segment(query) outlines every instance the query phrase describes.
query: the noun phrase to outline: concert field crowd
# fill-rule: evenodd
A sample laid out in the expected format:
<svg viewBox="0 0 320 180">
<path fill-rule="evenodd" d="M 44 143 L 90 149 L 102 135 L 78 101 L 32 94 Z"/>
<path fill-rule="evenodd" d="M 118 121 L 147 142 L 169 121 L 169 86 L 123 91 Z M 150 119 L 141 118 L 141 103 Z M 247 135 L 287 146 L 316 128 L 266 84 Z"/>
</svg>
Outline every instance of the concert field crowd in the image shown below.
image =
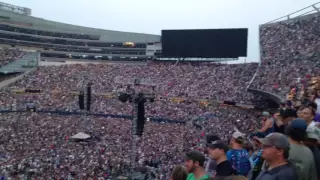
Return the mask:
<svg viewBox="0 0 320 180">
<path fill-rule="evenodd" d="M 156 87 L 132 86 L 136 92 L 151 92 L 156 94 L 155 102 L 146 102 L 146 122 L 143 135 L 138 140 L 136 149 L 137 153 L 135 161 L 138 166 L 151 166 L 156 173 L 148 179 L 170 179 L 174 180 L 213 179 L 290 180 L 320 180 L 320 152 L 319 148 L 320 136 L 320 86 L 312 89 L 307 86 L 316 77 L 320 77 L 320 12 L 301 19 L 296 19 L 260 26 L 261 63 L 232 64 L 175 62 L 149 62 L 145 65 L 113 64 L 65 65 L 61 66 L 39 67 L 1 92 L 0 103 L 1 110 L 24 110 L 26 102 L 36 102 L 37 112 L 2 113 L 0 128 L 0 178 L 5 179 L 33 179 L 37 180 L 64 179 L 113 179 L 128 172 L 132 164 L 132 125 L 130 119 L 91 115 L 85 119 L 79 112 L 78 96 L 72 92 L 83 90 L 90 81 L 93 93 L 90 112 L 96 114 L 131 115 L 133 106 L 128 103 L 123 103 L 109 95 L 127 90 L 128 85 L 124 82 L 142 78 Z M 238 107 L 216 103 L 199 103 L 199 99 L 218 101 L 231 101 L 243 104 L 255 104 L 259 96 L 246 91 L 248 87 L 273 93 L 285 99 L 278 109 L 259 110 L 243 107 Z M 11 62 L 23 55 L 23 51 L 6 49 L 0 51 L 0 61 L 1 65 Z M 95 137 L 87 141 L 76 141 L 71 137 L 80 132 L 85 132 Z M 26 88 L 43 90 L 38 94 L 20 94 L 13 91 Z M 148 119 L 152 117 L 179 120 L 180 123 L 155 122 Z M 287 98 L 292 89 L 298 93 L 305 92 L 304 99 Z M 69 112 L 75 114 L 51 113 L 41 111 Z"/>
</svg>

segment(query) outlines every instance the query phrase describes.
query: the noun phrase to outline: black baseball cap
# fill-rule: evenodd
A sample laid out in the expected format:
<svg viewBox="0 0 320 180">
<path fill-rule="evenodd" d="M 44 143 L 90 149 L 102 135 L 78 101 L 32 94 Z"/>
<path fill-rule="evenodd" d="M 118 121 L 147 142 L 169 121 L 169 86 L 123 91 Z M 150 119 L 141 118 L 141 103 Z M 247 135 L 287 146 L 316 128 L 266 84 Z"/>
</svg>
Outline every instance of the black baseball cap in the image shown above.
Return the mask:
<svg viewBox="0 0 320 180">
<path fill-rule="evenodd" d="M 283 118 L 293 117 L 297 117 L 297 113 L 296 110 L 292 109 L 286 109 L 280 112 L 280 116 Z"/>
<path fill-rule="evenodd" d="M 220 137 L 216 135 L 207 135 L 206 138 L 206 143 L 209 144 L 214 141 L 220 140 Z"/>
<path fill-rule="evenodd" d="M 192 150 L 188 152 L 187 151 L 185 159 L 188 160 L 192 160 L 196 162 L 196 161 L 200 163 L 198 164 L 204 164 L 205 160 L 205 156 L 200 151 Z"/>
<path fill-rule="evenodd" d="M 206 146 L 207 148 L 216 149 L 221 149 L 225 151 L 229 150 L 228 149 L 228 146 L 222 141 L 221 141 L 219 137 L 215 135 L 211 135 L 207 136 Z"/>
</svg>

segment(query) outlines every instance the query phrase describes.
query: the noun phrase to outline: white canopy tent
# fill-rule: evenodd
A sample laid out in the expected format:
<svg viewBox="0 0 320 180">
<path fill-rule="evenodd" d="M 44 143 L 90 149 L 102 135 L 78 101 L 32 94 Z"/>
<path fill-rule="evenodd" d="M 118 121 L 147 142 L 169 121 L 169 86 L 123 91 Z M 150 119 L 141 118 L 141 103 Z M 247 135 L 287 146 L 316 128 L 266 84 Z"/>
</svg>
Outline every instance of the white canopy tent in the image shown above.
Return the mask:
<svg viewBox="0 0 320 180">
<path fill-rule="evenodd" d="M 82 132 L 80 132 L 76 134 L 71 137 L 71 139 L 78 140 L 85 140 L 90 138 L 91 136 Z"/>
</svg>

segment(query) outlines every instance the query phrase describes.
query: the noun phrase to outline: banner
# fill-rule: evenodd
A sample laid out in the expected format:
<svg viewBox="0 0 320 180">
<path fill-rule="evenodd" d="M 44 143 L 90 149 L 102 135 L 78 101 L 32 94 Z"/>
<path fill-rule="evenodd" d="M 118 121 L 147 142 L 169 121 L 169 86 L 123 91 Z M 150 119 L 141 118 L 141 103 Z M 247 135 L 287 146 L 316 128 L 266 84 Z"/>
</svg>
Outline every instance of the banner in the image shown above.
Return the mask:
<svg viewBox="0 0 320 180">
<path fill-rule="evenodd" d="M 102 94 L 105 98 L 110 99 L 115 97 L 115 95 L 110 93 L 102 93 L 101 96 Z"/>
<path fill-rule="evenodd" d="M 41 93 L 41 90 L 39 89 L 25 89 L 25 93 L 36 94 Z"/>
<path fill-rule="evenodd" d="M 177 103 L 181 103 L 185 101 L 185 99 L 184 98 L 172 97 L 169 99 L 173 102 Z"/>
<path fill-rule="evenodd" d="M 210 103 L 206 100 L 199 100 L 200 105 L 207 107 L 209 104 Z"/>
<path fill-rule="evenodd" d="M 80 95 L 80 92 L 78 91 L 71 91 L 70 94 L 76 96 Z"/>
<path fill-rule="evenodd" d="M 25 92 L 25 90 L 23 89 L 18 89 L 11 91 L 18 94 L 21 94 Z"/>
</svg>

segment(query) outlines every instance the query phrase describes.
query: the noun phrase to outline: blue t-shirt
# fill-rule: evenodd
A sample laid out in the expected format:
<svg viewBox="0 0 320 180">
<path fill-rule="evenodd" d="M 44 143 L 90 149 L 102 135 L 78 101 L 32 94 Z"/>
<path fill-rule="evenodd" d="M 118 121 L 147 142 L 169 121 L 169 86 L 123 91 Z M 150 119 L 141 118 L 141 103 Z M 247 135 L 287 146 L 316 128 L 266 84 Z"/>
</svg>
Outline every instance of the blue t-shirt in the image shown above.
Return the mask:
<svg viewBox="0 0 320 180">
<path fill-rule="evenodd" d="M 252 161 L 253 165 L 252 163 L 253 167 L 257 165 L 257 164 L 260 160 L 262 157 L 263 150 L 261 149 L 260 149 L 257 154 L 255 154 L 251 156 Z"/>
<path fill-rule="evenodd" d="M 249 172 L 251 169 L 251 164 L 249 158 L 249 153 L 244 149 L 232 149 L 227 152 L 227 158 L 230 162 L 236 173 L 236 175 L 240 175 L 247 176 Z"/>
</svg>

